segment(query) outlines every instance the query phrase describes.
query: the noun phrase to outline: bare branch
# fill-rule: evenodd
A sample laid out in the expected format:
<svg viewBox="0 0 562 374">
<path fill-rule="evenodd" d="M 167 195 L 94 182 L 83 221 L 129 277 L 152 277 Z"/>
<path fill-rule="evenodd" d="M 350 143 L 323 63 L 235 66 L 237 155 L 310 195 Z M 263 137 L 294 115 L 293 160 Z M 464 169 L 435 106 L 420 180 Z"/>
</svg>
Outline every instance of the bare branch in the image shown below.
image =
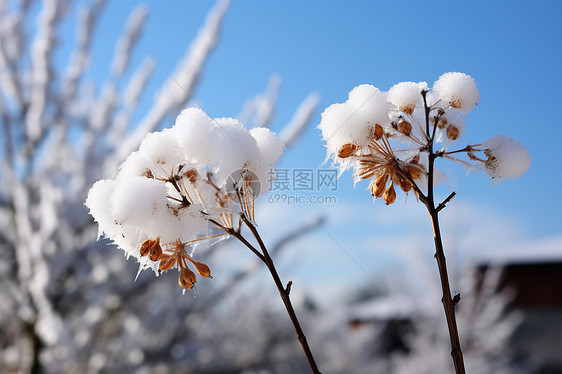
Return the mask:
<svg viewBox="0 0 562 374">
<path fill-rule="evenodd" d="M 436 209 L 437 212 L 441 211 L 444 207 L 445 209 L 446 204 L 452 200 L 456 194 L 457 193 L 453 191 L 444 201 L 440 203 Z"/>
</svg>

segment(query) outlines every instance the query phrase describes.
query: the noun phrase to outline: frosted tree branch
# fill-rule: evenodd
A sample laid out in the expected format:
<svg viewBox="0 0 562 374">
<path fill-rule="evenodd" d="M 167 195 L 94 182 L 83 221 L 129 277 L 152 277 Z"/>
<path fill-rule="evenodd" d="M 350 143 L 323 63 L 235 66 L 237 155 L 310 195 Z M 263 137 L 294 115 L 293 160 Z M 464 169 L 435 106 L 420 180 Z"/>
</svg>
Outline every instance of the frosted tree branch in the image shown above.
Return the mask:
<svg viewBox="0 0 562 374">
<path fill-rule="evenodd" d="M 127 140 L 122 143 L 112 162 L 110 167 L 114 167 L 136 148 L 147 133 L 155 130 L 168 113 L 172 110 L 176 110 L 185 104 L 191 97 L 192 90 L 198 79 L 203 65 L 206 61 L 217 42 L 223 18 L 229 4 L 229 0 L 220 0 L 208 15 L 204 25 L 192 43 L 187 53 L 182 59 L 166 81 L 158 91 L 154 105 L 141 121 L 135 130 Z"/>
<path fill-rule="evenodd" d="M 113 62 L 112 61 L 111 71 L 114 76 L 120 76 L 125 70 L 130 59 L 131 50 L 139 38 L 143 27 L 148 16 L 148 10 L 144 5 L 139 5 L 132 12 L 127 23 L 125 31 L 118 42 Z"/>
<path fill-rule="evenodd" d="M 245 102 L 241 113 L 238 117 L 242 123 L 246 124 L 250 127 L 269 127 L 271 123 L 275 109 L 280 86 L 282 82 L 282 78 L 278 75 L 274 73 L 269 79 L 268 85 L 265 93 L 259 94 Z"/>
<path fill-rule="evenodd" d="M 286 147 L 292 146 L 300 137 L 310 122 L 320 102 L 320 95 L 313 93 L 306 97 L 297 109 L 293 117 L 280 133 L 280 137 L 284 143 Z"/>
<path fill-rule="evenodd" d="M 39 140 L 46 124 L 42 122 L 44 112 L 47 104 L 50 83 L 53 78 L 53 70 L 51 54 L 54 50 L 56 43 L 56 28 L 59 22 L 61 21 L 65 6 L 65 2 L 56 0 L 46 0 L 43 4 L 43 6 L 37 22 L 37 32 L 32 46 L 31 57 L 31 76 L 32 82 L 30 86 L 29 106 L 26 118 L 26 135 L 31 142 L 35 142 Z"/>
<path fill-rule="evenodd" d="M 65 79 L 63 85 L 63 91 L 66 99 L 68 100 L 75 97 L 79 82 L 85 70 L 87 69 L 90 57 L 89 52 L 94 31 L 97 21 L 105 3 L 105 0 L 97 0 L 88 8 L 83 8 L 79 10 L 78 19 L 79 17 L 78 28 L 76 34 L 75 48 L 71 55 L 68 65 L 65 72 Z"/>
</svg>

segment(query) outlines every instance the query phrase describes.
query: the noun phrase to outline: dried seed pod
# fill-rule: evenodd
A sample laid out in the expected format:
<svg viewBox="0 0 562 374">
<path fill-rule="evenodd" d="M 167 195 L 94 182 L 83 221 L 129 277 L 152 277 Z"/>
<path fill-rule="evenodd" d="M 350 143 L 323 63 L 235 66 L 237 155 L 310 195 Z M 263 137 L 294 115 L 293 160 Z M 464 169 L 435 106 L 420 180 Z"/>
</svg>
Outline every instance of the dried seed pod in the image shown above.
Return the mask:
<svg viewBox="0 0 562 374">
<path fill-rule="evenodd" d="M 396 193 L 394 187 L 392 180 L 389 186 L 384 193 L 383 197 L 385 202 L 387 205 L 391 204 L 395 201 L 396 197 Z"/>
<path fill-rule="evenodd" d="M 415 108 L 415 104 L 413 105 L 406 105 L 400 106 L 399 110 L 409 115 L 413 113 Z"/>
<path fill-rule="evenodd" d="M 200 276 L 205 277 L 209 277 L 211 276 L 211 272 L 209 267 L 205 264 L 201 262 L 196 261 L 192 259 L 190 259 L 191 262 L 194 266 Z"/>
<path fill-rule="evenodd" d="M 150 169 L 146 169 L 144 173 L 140 175 L 150 179 L 154 179 L 153 173 L 152 173 Z"/>
<path fill-rule="evenodd" d="M 189 268 L 185 267 L 181 269 L 179 279 L 178 277 L 178 282 L 181 287 L 185 289 L 189 289 L 193 288 L 193 287 L 196 282 L 196 276 Z"/>
<path fill-rule="evenodd" d="M 140 253 L 142 257 L 147 256 L 154 244 L 157 239 L 147 239 L 141 244 L 140 249 Z"/>
<path fill-rule="evenodd" d="M 404 168 L 406 172 L 408 172 L 411 177 L 411 178 L 415 180 L 420 178 L 421 174 L 421 170 L 419 166 L 411 164 L 410 165 L 406 165 L 406 167 Z"/>
<path fill-rule="evenodd" d="M 446 130 L 446 134 L 448 139 L 453 140 L 455 140 L 459 138 L 460 132 L 459 134 L 459 130 L 456 126 L 452 125 L 449 125 Z"/>
<path fill-rule="evenodd" d="M 374 138 L 375 140 L 379 140 L 384 134 L 384 130 L 382 126 L 380 124 L 376 124 L 374 128 Z"/>
<path fill-rule="evenodd" d="M 388 174 L 384 174 L 379 177 L 371 183 L 371 191 L 372 195 L 376 198 L 378 198 L 382 197 L 388 180 Z"/>
<path fill-rule="evenodd" d="M 172 268 L 176 261 L 176 257 L 163 254 L 160 260 L 159 269 L 161 271 L 166 271 Z"/>
<path fill-rule="evenodd" d="M 158 239 L 155 239 L 155 242 L 150 249 L 150 260 L 153 261 L 159 261 L 162 256 L 162 249 L 161 247 Z"/>
<path fill-rule="evenodd" d="M 417 153 L 410 161 L 411 164 L 417 165 L 419 162 L 420 157 L 420 153 Z"/>
<path fill-rule="evenodd" d="M 410 136 L 412 128 L 411 124 L 407 121 L 406 120 L 402 120 L 398 125 L 398 131 L 406 136 Z"/>
<path fill-rule="evenodd" d="M 184 173 L 184 175 L 191 183 L 195 183 L 197 178 L 197 171 L 194 169 L 190 169 Z"/>
<path fill-rule="evenodd" d="M 445 118 L 446 117 L 440 116 L 438 122 L 437 121 L 437 126 L 439 129 L 443 129 L 447 126 L 448 122 L 449 121 Z"/>
<path fill-rule="evenodd" d="M 399 177 L 399 181 L 401 189 L 405 192 L 409 192 L 412 188 L 412 185 L 408 179 L 404 177 Z"/>
<path fill-rule="evenodd" d="M 454 97 L 449 101 L 449 105 L 454 108 L 459 109 L 462 107 L 462 104 L 459 98 Z"/>
<path fill-rule="evenodd" d="M 360 148 L 356 145 L 351 143 L 347 143 L 342 146 L 338 152 L 338 157 L 343 158 L 347 158 L 354 155 L 358 150 Z"/>
</svg>

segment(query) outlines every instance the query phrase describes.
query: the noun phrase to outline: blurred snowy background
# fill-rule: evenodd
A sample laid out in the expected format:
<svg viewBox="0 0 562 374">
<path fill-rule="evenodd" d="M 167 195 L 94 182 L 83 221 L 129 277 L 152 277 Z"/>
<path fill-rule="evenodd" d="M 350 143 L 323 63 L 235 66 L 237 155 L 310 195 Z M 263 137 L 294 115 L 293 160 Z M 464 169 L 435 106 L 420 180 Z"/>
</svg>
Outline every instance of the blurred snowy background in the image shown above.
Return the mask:
<svg viewBox="0 0 562 374">
<path fill-rule="evenodd" d="M 443 212 L 442 226 L 454 293 L 461 292 L 458 321 L 469 373 L 562 373 L 562 198 L 558 191 L 562 175 L 555 153 L 562 131 L 556 111 L 562 98 L 560 2 L 445 4 L 354 2 L 350 3 L 233 1 L 201 2 L 176 0 L 167 2 L 23 0 L 0 2 L 0 373 L 301 373 L 308 369 L 272 282 L 250 253 L 236 243 L 225 242 L 197 253 L 212 267 L 214 279 L 200 281 L 195 291 L 182 295 L 174 273 L 156 278 L 146 271 L 135 283 L 136 265 L 104 241 L 96 242 L 96 228 L 82 203 L 94 180 L 115 176 L 117 165 L 137 146 L 146 132 L 169 126 L 184 106 L 200 106 L 214 117 L 236 116 L 251 126 L 268 126 L 285 140 L 289 147 L 278 168 L 286 173 L 289 189 L 276 188 L 255 208 L 260 229 L 273 251 L 283 280 L 293 280 L 292 296 L 323 373 L 439 373 L 452 371 L 436 268 L 432 254 L 431 229 L 423 208 L 410 196 L 387 208 L 380 201 L 372 205 L 364 183 L 353 187 L 350 174 L 344 175 L 335 188 L 318 185 L 325 154 L 316 125 L 324 108 L 345 98 L 357 84 L 369 83 L 386 90 L 399 81 L 433 81 L 446 71 L 461 71 L 474 77 L 483 98 L 469 117 L 465 138 L 475 143 L 502 132 L 525 143 L 534 160 L 529 173 L 517 180 L 490 187 L 487 175 L 465 175 L 460 167 L 444 168 L 450 179 L 438 192 L 445 198 L 452 187 L 458 194 Z M 295 183 L 296 174 L 309 176 L 312 186 Z"/>
</svg>

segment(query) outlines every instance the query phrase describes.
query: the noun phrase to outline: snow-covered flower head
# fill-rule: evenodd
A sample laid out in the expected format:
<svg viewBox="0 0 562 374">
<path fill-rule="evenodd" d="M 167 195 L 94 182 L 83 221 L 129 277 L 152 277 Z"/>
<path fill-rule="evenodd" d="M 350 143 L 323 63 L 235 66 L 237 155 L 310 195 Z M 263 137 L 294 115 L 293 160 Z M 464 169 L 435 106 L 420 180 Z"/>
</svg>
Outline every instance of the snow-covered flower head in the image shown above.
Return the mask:
<svg viewBox="0 0 562 374">
<path fill-rule="evenodd" d="M 469 168 L 485 169 L 494 179 L 520 176 L 529 169 L 530 157 L 522 145 L 512 139 L 501 136 L 495 137 L 482 144 L 466 146 L 450 152 L 451 144 L 457 142 L 466 131 L 466 121 L 464 116 L 472 110 L 480 98 L 474 78 L 462 73 L 453 72 L 443 74 L 430 89 L 425 82 L 403 82 L 395 85 L 386 93 L 370 85 L 361 85 L 353 88 L 346 103 L 330 105 L 323 113 L 319 128 L 326 143 L 327 155 L 341 171 L 353 167 L 355 180 L 371 179 L 369 189 L 375 199 L 382 197 L 388 205 L 395 201 L 395 186 L 399 186 L 406 193 L 413 189 L 418 196 L 427 188 L 429 180 L 434 185 L 445 179 L 444 174 L 432 166 L 435 158 L 443 158 L 458 162 Z M 457 159 L 457 154 L 465 153 L 469 161 Z M 432 175 L 428 177 L 430 158 Z"/>
<path fill-rule="evenodd" d="M 480 95 L 475 82 L 473 78 L 463 73 L 455 72 L 442 74 L 434 84 L 433 89 L 438 98 L 443 101 L 443 103 L 457 109 L 461 110 L 463 114 L 468 114 L 478 102 L 480 98 Z"/>
<path fill-rule="evenodd" d="M 389 123 L 388 112 L 389 108 L 389 104 L 386 100 L 386 95 L 377 88 L 370 85 L 365 84 L 356 87 L 349 93 L 347 102 L 340 104 L 335 104 L 327 108 L 322 114 L 322 121 L 318 127 L 322 132 L 322 136 L 326 143 L 328 150 L 328 156 L 333 155 L 337 156 L 340 162 L 344 162 L 340 152 L 345 145 L 351 144 L 355 147 L 366 147 L 369 143 L 377 124 L 385 126 Z"/>
<path fill-rule="evenodd" d="M 530 154 L 522 144 L 513 138 L 503 135 L 497 135 L 481 143 L 481 147 L 488 158 L 484 164 L 485 171 L 494 179 L 500 181 L 505 178 L 514 178 L 519 177 L 529 171 L 531 162 Z"/>
<path fill-rule="evenodd" d="M 388 92 L 388 101 L 395 106 L 398 110 L 407 114 L 412 114 L 417 106 L 423 105 L 421 92 L 428 89 L 427 82 L 421 82 L 417 83 L 413 82 L 402 82 L 392 86 Z"/>
<path fill-rule="evenodd" d="M 103 180 L 96 182 L 89 192 L 86 204 L 99 226 L 99 234 L 109 238 L 129 255 L 141 261 L 141 268 L 149 267 L 158 270 L 164 271 L 176 266 L 180 272 L 179 283 L 184 288 L 191 288 L 195 282 L 195 275 L 188 267 L 189 262 L 201 276 L 210 276 L 207 266 L 194 260 L 186 250 L 203 240 L 218 237 L 225 237 L 241 215 L 252 222 L 254 218 L 254 200 L 261 192 L 260 181 L 265 181 L 268 170 L 279 158 L 283 150 L 282 142 L 266 128 L 257 128 L 249 131 L 237 120 L 230 118 L 212 119 L 199 109 L 191 108 L 183 111 L 172 128 L 148 134 L 142 142 L 138 152 L 133 152 L 120 167 L 119 173 L 115 180 Z M 218 226 L 223 229 L 224 233 L 214 236 L 212 230 Z"/>
</svg>

